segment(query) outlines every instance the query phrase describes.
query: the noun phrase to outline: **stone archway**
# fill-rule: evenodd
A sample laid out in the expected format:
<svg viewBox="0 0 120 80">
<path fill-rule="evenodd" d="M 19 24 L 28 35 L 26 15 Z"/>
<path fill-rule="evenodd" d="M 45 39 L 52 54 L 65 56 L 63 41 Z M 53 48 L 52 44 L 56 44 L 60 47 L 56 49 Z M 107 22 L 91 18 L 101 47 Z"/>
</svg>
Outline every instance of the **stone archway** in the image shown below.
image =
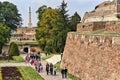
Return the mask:
<svg viewBox="0 0 120 80">
<path fill-rule="evenodd" d="M 29 52 L 29 48 L 28 47 L 24 47 L 23 50 L 23 52 L 28 53 Z"/>
<path fill-rule="evenodd" d="M 22 45 L 21 48 L 21 52 L 26 53 L 30 53 L 30 50 L 31 46 L 29 45 Z"/>
<path fill-rule="evenodd" d="M 40 51 L 40 48 L 39 50 L 38 45 L 30 45 L 26 44 L 28 45 L 24 44 L 26 45 L 19 45 L 19 49 L 21 53 L 29 53 L 37 51 Z"/>
</svg>

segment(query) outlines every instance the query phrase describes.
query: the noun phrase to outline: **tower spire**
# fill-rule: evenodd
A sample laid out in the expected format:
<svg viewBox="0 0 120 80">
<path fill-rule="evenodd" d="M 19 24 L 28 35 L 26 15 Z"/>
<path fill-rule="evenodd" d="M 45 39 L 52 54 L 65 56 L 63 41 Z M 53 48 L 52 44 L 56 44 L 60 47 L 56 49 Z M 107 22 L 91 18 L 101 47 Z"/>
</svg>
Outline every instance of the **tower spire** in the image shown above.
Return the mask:
<svg viewBox="0 0 120 80">
<path fill-rule="evenodd" d="M 32 28 L 31 16 L 31 7 L 29 7 L 29 20 L 28 27 L 31 28 Z"/>
</svg>

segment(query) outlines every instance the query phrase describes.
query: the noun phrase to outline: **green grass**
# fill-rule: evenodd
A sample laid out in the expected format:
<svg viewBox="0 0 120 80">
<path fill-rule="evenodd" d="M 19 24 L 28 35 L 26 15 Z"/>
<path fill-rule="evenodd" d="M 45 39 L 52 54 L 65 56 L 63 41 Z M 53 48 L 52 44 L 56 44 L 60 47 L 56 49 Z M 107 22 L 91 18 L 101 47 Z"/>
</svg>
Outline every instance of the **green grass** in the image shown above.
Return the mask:
<svg viewBox="0 0 120 80">
<path fill-rule="evenodd" d="M 10 61 L 6 60 L 0 60 L 0 62 L 25 62 L 23 58 L 20 56 L 13 56 L 13 60 L 8 60 Z"/>
<path fill-rule="evenodd" d="M 80 32 L 80 34 L 84 34 L 91 35 L 97 34 L 101 34 L 106 30 L 102 29 L 99 29 L 101 30 L 91 31 L 84 31 Z"/>
<path fill-rule="evenodd" d="M 99 29 L 101 30 L 97 30 L 90 33 L 92 34 L 100 34 L 104 33 L 105 30 L 103 29 Z"/>
<path fill-rule="evenodd" d="M 25 60 L 20 56 L 13 56 L 13 59 L 17 62 L 25 62 Z"/>
<path fill-rule="evenodd" d="M 61 71 L 60 67 L 60 63 L 62 62 L 58 62 L 53 66 L 57 66 L 56 67 L 59 72 Z"/>
<path fill-rule="evenodd" d="M 105 35 L 114 36 L 120 36 L 120 33 L 112 32 L 104 32 Z"/>
<path fill-rule="evenodd" d="M 38 44 L 38 42 L 36 41 L 12 41 L 8 43 L 5 43 L 8 45 L 12 42 L 14 42 L 19 45 L 20 44 Z"/>
<path fill-rule="evenodd" d="M 45 80 L 37 73 L 39 72 L 36 72 L 33 68 L 29 67 L 21 66 L 23 67 L 18 67 L 18 68 L 22 75 L 24 79 L 25 80 Z"/>
<path fill-rule="evenodd" d="M 78 34 L 93 35 L 98 35 L 111 36 L 120 36 L 120 33 L 114 32 L 110 32 L 103 30 L 105 29 L 99 29 L 101 30 L 91 31 L 86 31 L 78 32 Z"/>
<path fill-rule="evenodd" d="M 0 66 L 0 80 L 2 80 L 1 68 Z"/>
<path fill-rule="evenodd" d="M 56 54 L 52 54 L 52 53 L 44 57 L 42 57 L 42 60 L 45 60 L 54 56 Z"/>
<path fill-rule="evenodd" d="M 17 67 L 21 74 L 22 74 L 22 78 L 24 78 L 21 80 L 45 80 L 37 73 L 39 72 L 36 72 L 33 68 L 24 66 L 20 66 L 18 67 Z M 0 80 L 2 80 L 1 67 L 0 68 Z"/>
<path fill-rule="evenodd" d="M 70 79 L 75 80 L 80 80 L 80 79 L 76 77 L 69 73 L 67 75 Z M 55 65 L 57 69 L 60 73 L 61 72 L 60 63 L 62 62 L 59 62 L 54 65 L 54 67 Z"/>
<path fill-rule="evenodd" d="M 67 75 L 70 79 L 75 80 L 80 80 L 80 79 L 69 73 Z"/>
<path fill-rule="evenodd" d="M 0 60 L 1 64 L 3 62 L 16 62 L 13 60 L 8 60 L 10 61 L 6 60 Z"/>
</svg>

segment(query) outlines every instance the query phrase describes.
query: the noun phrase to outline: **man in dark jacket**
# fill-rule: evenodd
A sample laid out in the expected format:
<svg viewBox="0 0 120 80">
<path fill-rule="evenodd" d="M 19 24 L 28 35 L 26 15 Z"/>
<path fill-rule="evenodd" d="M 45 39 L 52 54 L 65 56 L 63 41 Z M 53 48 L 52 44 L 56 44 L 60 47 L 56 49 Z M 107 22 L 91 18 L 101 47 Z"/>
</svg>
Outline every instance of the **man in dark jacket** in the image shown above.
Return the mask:
<svg viewBox="0 0 120 80">
<path fill-rule="evenodd" d="M 65 78 L 65 69 L 61 69 L 62 78 Z"/>
<path fill-rule="evenodd" d="M 65 78 L 67 78 L 67 73 L 68 71 L 66 67 L 65 68 L 64 70 L 65 74 Z"/>
</svg>

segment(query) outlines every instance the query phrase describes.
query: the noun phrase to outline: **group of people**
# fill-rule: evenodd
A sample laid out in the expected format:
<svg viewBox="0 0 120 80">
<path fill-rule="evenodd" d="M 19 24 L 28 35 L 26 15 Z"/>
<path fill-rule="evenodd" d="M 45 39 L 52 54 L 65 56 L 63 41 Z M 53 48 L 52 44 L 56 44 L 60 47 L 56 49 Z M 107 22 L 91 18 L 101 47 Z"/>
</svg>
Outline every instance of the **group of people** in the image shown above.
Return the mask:
<svg viewBox="0 0 120 80">
<path fill-rule="evenodd" d="M 43 65 L 41 63 L 41 56 L 40 52 L 37 53 L 33 53 L 27 54 L 27 57 L 26 55 L 25 60 L 31 64 L 31 65 L 35 65 L 34 66 L 37 72 L 38 70 L 39 73 L 43 71 Z M 55 66 L 54 67 L 52 63 L 48 64 L 50 63 L 46 63 L 46 68 L 45 66 L 46 73 L 47 75 L 51 74 L 49 75 L 56 75 L 57 69 Z M 67 78 L 67 72 L 68 72 L 66 67 L 62 69 L 61 70 L 62 78 Z"/>
<path fill-rule="evenodd" d="M 43 67 L 40 61 L 41 61 L 41 56 L 40 52 L 36 53 L 33 53 L 27 54 L 27 57 L 26 55 L 25 60 L 31 64 L 32 66 L 33 64 L 35 68 L 38 72 L 42 72 L 43 71 Z"/>
<path fill-rule="evenodd" d="M 57 68 L 55 66 L 54 67 L 52 63 L 48 64 L 50 63 L 46 63 L 46 72 L 48 76 L 50 72 L 51 75 L 56 75 Z M 66 67 L 62 69 L 61 70 L 62 78 L 67 78 L 67 73 L 68 71 Z"/>
<path fill-rule="evenodd" d="M 38 53 L 31 53 L 27 54 L 27 56 L 25 58 L 28 63 L 30 60 L 35 60 L 40 61 L 41 60 L 41 56 L 40 52 L 36 52 Z"/>
<path fill-rule="evenodd" d="M 51 75 L 56 75 L 57 68 L 55 66 L 54 67 L 52 63 L 48 64 L 50 63 L 46 63 L 46 72 L 48 76 L 50 72 Z"/>
</svg>

